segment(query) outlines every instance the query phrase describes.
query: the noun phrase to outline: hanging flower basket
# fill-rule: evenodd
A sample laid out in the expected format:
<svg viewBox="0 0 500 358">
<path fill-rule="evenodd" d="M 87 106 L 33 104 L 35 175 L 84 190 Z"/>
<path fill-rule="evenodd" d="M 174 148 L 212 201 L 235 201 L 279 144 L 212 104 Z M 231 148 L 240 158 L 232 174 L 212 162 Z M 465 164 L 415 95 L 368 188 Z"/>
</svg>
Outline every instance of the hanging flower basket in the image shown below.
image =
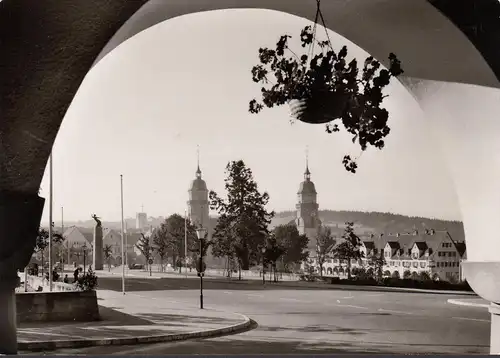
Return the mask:
<svg viewBox="0 0 500 358">
<path fill-rule="evenodd" d="M 291 116 L 297 120 L 310 124 L 323 124 L 331 122 L 338 118 L 340 118 L 347 107 L 351 96 L 347 93 L 338 93 L 325 90 L 313 92 L 311 95 L 302 99 L 293 99 L 288 102 L 291 110 Z"/>
<path fill-rule="evenodd" d="M 252 78 L 254 82 L 262 84 L 262 97 L 260 102 L 254 99 L 249 104 L 249 112 L 258 113 L 265 107 L 269 108 L 289 104 L 293 119 L 310 124 L 326 124 L 326 132 L 331 133 L 339 131 L 337 122 L 341 122 L 345 129 L 353 135 L 353 143 L 357 142 L 363 152 L 369 145 L 382 149 L 384 145 L 384 139 L 390 130 L 387 124 L 389 112 L 380 106 L 387 95 L 383 95 L 383 90 L 390 82 L 391 78 L 396 77 L 403 73 L 400 62 L 394 54 L 389 54 L 389 65 L 387 69 L 381 68 L 381 64 L 371 56 L 365 59 L 363 67 L 359 67 L 356 59 L 347 62 L 347 46 L 342 47 L 337 53 L 332 47 L 320 9 L 320 1 L 316 0 L 318 4 L 316 19 L 313 26 L 306 26 L 301 32 L 300 36 L 302 47 L 307 50 L 302 54 L 298 54 L 288 47 L 289 34 L 281 36 L 274 49 L 259 48 L 259 64 L 252 68 Z M 318 19 L 321 19 L 328 40 L 322 41 L 318 40 L 316 31 Z M 346 155 L 342 161 L 348 171 L 355 172 L 357 165 Z"/>
</svg>

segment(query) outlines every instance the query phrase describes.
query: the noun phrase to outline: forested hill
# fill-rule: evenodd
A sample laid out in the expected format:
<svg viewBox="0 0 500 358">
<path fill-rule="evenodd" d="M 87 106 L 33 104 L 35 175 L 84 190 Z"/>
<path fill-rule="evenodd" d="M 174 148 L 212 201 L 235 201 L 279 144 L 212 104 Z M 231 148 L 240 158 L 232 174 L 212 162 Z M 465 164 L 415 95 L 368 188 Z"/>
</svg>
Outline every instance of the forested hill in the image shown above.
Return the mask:
<svg viewBox="0 0 500 358">
<path fill-rule="evenodd" d="M 462 221 L 449 221 L 436 219 L 417 217 L 411 217 L 397 214 L 376 212 L 342 211 L 320 210 L 319 215 L 320 219 L 324 225 L 334 228 L 343 229 L 346 222 L 354 222 L 357 234 L 382 233 L 401 233 L 408 232 L 415 228 L 419 230 L 424 229 L 447 230 L 453 238 L 458 241 L 465 241 Z M 271 224 L 272 227 L 288 223 L 296 218 L 296 211 L 277 212 Z"/>
</svg>

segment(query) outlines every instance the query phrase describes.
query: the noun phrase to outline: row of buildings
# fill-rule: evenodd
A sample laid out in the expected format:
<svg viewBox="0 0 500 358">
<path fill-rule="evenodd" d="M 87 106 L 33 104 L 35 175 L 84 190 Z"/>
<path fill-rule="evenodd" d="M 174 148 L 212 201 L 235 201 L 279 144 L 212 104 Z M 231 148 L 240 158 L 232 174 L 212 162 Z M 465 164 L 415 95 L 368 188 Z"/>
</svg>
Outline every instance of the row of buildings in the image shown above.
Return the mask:
<svg viewBox="0 0 500 358">
<path fill-rule="evenodd" d="M 429 276 L 449 281 L 462 280 L 461 263 L 466 257 L 465 243 L 455 241 L 445 230 L 439 231 L 429 229 L 422 232 L 415 230 L 406 233 L 369 235 L 361 235 L 361 249 L 365 258 L 358 261 L 352 261 L 351 268 L 369 267 L 369 257 L 373 255 L 383 255 L 385 259 L 384 271 L 386 275 L 405 277 L 405 272 L 416 273 L 427 272 Z M 311 266 L 319 273 L 316 255 L 316 235 L 322 223 L 319 217 L 319 205 L 317 199 L 317 193 L 306 158 L 304 178 L 300 185 L 297 193 L 296 218 L 288 224 L 296 225 L 300 234 L 305 234 L 309 239 L 310 261 L 306 264 Z M 213 229 L 213 221 L 209 216 L 209 191 L 206 183 L 203 179 L 198 159 L 197 169 L 188 189 L 188 217 L 196 225 L 202 225 L 207 228 L 210 237 Z M 142 233 L 149 235 L 153 228 L 149 225 L 146 213 L 142 212 L 136 215 L 136 228 L 126 230 L 126 244 L 127 260 L 134 262 L 141 255 L 136 245 Z M 68 257 L 67 262 L 75 262 L 75 257 L 71 257 L 71 250 L 77 252 L 84 244 L 90 248 L 93 240 L 92 229 L 69 227 L 64 233 Z M 111 245 L 113 261 L 121 257 L 121 234 L 119 230 L 103 228 L 103 245 Z M 331 246 L 323 267 L 323 275 L 329 276 L 342 275 L 346 273 L 347 262 L 340 263 L 333 256 L 334 245 Z M 218 266 L 222 263 L 208 252 L 207 263 Z M 336 239 L 337 243 L 342 239 Z"/>
<path fill-rule="evenodd" d="M 461 266 L 462 261 L 466 259 L 466 249 L 465 242 L 459 242 L 453 239 L 449 233 L 445 230 L 426 229 L 421 231 L 415 229 L 410 232 L 381 234 L 360 235 L 361 243 L 360 250 L 365 258 L 358 260 L 352 260 L 351 268 L 370 268 L 370 255 L 383 255 L 385 262 L 383 269 L 385 276 L 404 277 L 406 272 L 419 274 L 425 272 L 435 279 L 450 281 L 463 281 Z M 319 205 L 317 201 L 317 193 L 314 184 L 311 180 L 311 174 L 306 160 L 306 167 L 304 175 L 304 179 L 299 188 L 296 209 L 297 216 L 293 223 L 297 226 L 300 234 L 305 234 L 309 239 L 310 260 L 306 264 L 312 267 L 318 274 L 320 269 L 317 261 L 316 248 L 316 237 L 318 230 L 322 224 L 319 218 Z M 341 242 L 341 238 L 336 238 L 336 242 L 328 249 L 326 261 L 323 265 L 323 275 L 330 276 L 341 276 L 346 274 L 348 264 L 333 258 L 333 253 L 337 244 Z"/>
</svg>

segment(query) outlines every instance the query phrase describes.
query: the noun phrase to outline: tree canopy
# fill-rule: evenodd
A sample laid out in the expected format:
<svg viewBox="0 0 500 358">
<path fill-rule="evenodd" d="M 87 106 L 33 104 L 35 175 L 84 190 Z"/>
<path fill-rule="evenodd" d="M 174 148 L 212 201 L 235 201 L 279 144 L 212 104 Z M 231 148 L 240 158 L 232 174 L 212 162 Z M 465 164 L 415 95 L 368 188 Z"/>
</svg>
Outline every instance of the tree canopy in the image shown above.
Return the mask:
<svg viewBox="0 0 500 358">
<path fill-rule="evenodd" d="M 284 265 L 284 270 L 289 271 L 290 267 L 306 261 L 309 256 L 307 249 L 309 242 L 307 235 L 301 235 L 295 225 L 287 224 L 289 225 L 280 225 L 275 227 L 273 231 L 274 238 L 280 246 L 284 248 L 284 251 L 281 257 Z"/>
<path fill-rule="evenodd" d="M 219 219 L 213 233 L 212 248 L 213 255 L 217 257 L 225 256 L 237 259 L 241 269 L 248 270 L 251 264 L 259 262 L 261 255 L 260 251 L 269 235 L 268 227 L 275 212 L 265 210 L 269 200 L 268 192 L 260 193 L 256 182 L 253 177 L 251 169 L 246 166 L 243 160 L 230 161 L 226 167 L 225 189 L 226 193 L 226 199 L 221 198 L 215 191 L 210 191 L 209 196 L 211 209 L 217 211 Z"/>
<path fill-rule="evenodd" d="M 39 228 L 38 234 L 36 240 L 34 251 L 37 252 L 42 252 L 48 247 L 49 243 L 49 231 L 43 228 Z M 52 235 L 52 243 L 57 244 L 61 244 L 64 240 L 64 236 L 57 232 L 53 232 Z"/>
<path fill-rule="evenodd" d="M 343 241 L 334 247 L 333 252 L 333 257 L 342 261 L 346 261 L 348 269 L 348 278 L 351 279 L 351 260 L 359 260 L 364 256 L 361 250 L 361 241 L 359 237 L 355 234 L 354 229 L 354 222 L 347 222 L 344 233 L 342 236 Z"/>
<path fill-rule="evenodd" d="M 330 228 L 326 226 L 319 226 L 316 237 L 317 241 L 316 250 L 317 263 L 319 267 L 321 277 L 323 274 L 323 266 L 327 258 L 330 253 L 330 251 L 335 243 L 335 239 L 333 236 Z"/>
</svg>

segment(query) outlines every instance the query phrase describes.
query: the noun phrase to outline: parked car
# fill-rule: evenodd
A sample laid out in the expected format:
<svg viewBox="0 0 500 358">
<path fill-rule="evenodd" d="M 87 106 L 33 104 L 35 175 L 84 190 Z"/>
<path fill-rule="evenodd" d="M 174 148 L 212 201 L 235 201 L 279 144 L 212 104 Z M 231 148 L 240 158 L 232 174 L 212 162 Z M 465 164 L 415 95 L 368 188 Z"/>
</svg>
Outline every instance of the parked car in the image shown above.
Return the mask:
<svg viewBox="0 0 500 358">
<path fill-rule="evenodd" d="M 133 270 L 137 270 L 144 269 L 144 265 L 143 264 L 139 264 L 133 263 L 134 264 L 129 264 L 129 269 Z"/>
</svg>

